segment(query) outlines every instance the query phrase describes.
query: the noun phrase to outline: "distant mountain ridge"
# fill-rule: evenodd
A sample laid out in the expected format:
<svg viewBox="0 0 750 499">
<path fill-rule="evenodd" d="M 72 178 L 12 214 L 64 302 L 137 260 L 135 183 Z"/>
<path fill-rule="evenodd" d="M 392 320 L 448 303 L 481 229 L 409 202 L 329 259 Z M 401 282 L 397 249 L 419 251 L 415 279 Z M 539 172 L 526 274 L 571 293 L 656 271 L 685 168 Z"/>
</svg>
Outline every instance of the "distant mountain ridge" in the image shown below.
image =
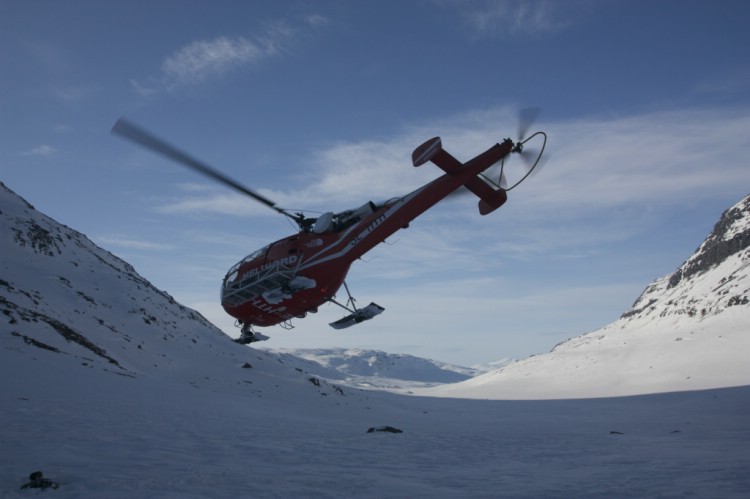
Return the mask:
<svg viewBox="0 0 750 499">
<path fill-rule="evenodd" d="M 631 307 L 615 322 L 596 331 L 573 338 L 559 344 L 552 351 L 510 364 L 500 369 L 456 385 L 437 388 L 425 393 L 452 396 L 503 398 L 558 398 L 623 395 L 744 385 L 750 385 L 750 362 L 746 359 L 750 346 L 750 195 L 724 212 L 707 238 L 690 257 L 671 274 L 656 280 L 648 286 Z"/>
<path fill-rule="evenodd" d="M 391 390 L 408 390 L 416 386 L 426 386 L 463 381 L 487 371 L 477 368 L 460 366 L 405 354 L 396 354 L 370 349 L 346 348 L 323 348 L 319 349 L 277 349 L 271 351 L 285 355 L 291 355 L 309 362 L 306 366 L 306 370 L 329 380 L 349 386 L 365 388 L 377 388 Z"/>
</svg>

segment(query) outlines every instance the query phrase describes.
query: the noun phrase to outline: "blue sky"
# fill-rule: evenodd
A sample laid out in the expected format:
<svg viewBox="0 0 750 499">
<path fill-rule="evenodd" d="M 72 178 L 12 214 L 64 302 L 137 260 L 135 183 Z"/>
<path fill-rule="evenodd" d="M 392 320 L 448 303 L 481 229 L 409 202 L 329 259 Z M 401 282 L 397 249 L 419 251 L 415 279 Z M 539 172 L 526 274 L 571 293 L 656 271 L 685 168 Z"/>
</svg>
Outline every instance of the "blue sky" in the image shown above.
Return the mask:
<svg viewBox="0 0 750 499">
<path fill-rule="evenodd" d="M 361 305 L 374 301 L 387 309 L 383 315 L 349 330 L 335 331 L 326 325 L 342 315 L 333 305 L 297 323 L 295 330 L 267 329 L 269 347 L 363 347 L 469 364 L 546 352 L 560 341 L 613 322 L 654 278 L 670 273 L 702 242 L 723 210 L 750 192 L 748 153 L 750 122 L 750 61 L 744 48 L 750 44 L 750 3 L 742 1 L 236 1 L 0 1 L 0 179 L 35 206 L 132 263 L 141 274 L 185 304 L 194 307 L 234 337 L 238 334 L 218 303 L 218 287 L 226 270 L 250 251 L 294 231 L 283 217 L 108 133 L 120 115 L 130 119 L 290 209 L 340 210 L 406 193 L 439 175 L 437 167 L 412 168 L 410 151 L 429 137 L 441 135 L 445 148 L 464 161 L 516 132 L 518 110 L 531 105 L 543 109 L 534 128 L 547 131 L 549 158 L 542 171 L 512 193 L 507 205 L 487 217 L 480 217 L 472 197 L 448 199 L 354 265 L 347 282 Z"/>
</svg>

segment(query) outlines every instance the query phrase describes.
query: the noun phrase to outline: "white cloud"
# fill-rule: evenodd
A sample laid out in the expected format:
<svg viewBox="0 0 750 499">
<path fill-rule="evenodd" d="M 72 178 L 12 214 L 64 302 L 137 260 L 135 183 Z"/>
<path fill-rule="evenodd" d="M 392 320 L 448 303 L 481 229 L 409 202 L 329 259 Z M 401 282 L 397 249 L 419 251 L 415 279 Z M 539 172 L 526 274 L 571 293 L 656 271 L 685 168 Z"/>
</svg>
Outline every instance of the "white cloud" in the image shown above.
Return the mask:
<svg viewBox="0 0 750 499">
<path fill-rule="evenodd" d="M 246 197 L 238 194 L 214 192 L 210 194 L 193 194 L 170 201 L 163 204 L 158 208 L 158 212 L 171 214 L 206 213 L 221 214 L 239 216 L 249 216 L 262 214 L 261 207 Z"/>
<path fill-rule="evenodd" d="M 294 37 L 294 31 L 286 22 L 268 23 L 264 30 L 251 39 L 241 36 L 234 37 L 220 36 L 211 40 L 198 40 L 185 45 L 163 61 L 161 68 L 164 84 L 169 88 L 181 85 L 201 83 L 211 78 L 220 76 L 230 71 L 277 55 L 284 51 L 286 46 Z M 133 87 L 142 95 L 151 93 L 152 89 L 132 80 Z"/>
<path fill-rule="evenodd" d="M 175 249 L 171 245 L 149 241 L 138 240 L 121 234 L 111 234 L 109 235 L 102 235 L 96 238 L 98 242 L 105 245 L 122 248 L 141 250 L 170 250 Z"/>
<path fill-rule="evenodd" d="M 518 35 L 527 34 L 553 33 L 565 29 L 571 25 L 573 21 L 571 13 L 577 11 L 578 5 L 565 2 L 542 0 L 491 0 L 487 1 L 454 4 L 463 10 L 463 15 L 469 24 L 474 35 L 483 36 L 494 36 L 504 34 Z"/>
<path fill-rule="evenodd" d="M 181 86 L 200 84 L 244 67 L 287 53 L 298 39 L 313 30 L 328 25 L 329 19 L 321 15 L 314 14 L 306 17 L 296 26 L 284 20 L 264 22 L 253 35 L 241 36 L 228 36 L 224 35 L 211 39 L 196 40 L 186 44 L 164 59 L 160 67 L 160 75 L 148 79 L 148 83 L 135 79 L 130 80 L 131 88 L 140 96 L 149 96 L 163 89 L 172 90 Z"/>
<path fill-rule="evenodd" d="M 533 179 L 533 188 L 528 188 L 528 196 L 536 202 L 581 210 L 595 206 L 599 209 L 638 203 L 670 204 L 710 197 L 722 192 L 744 189 L 750 184 L 750 172 L 744 152 L 750 144 L 746 131 L 750 125 L 750 116 L 746 112 L 695 110 L 657 112 L 618 119 L 600 120 L 594 119 L 562 124 L 549 124 L 551 160 L 542 173 Z"/>
<path fill-rule="evenodd" d="M 161 68 L 164 74 L 172 81 L 178 83 L 198 83 L 211 76 L 220 74 L 233 67 L 240 66 L 251 61 L 256 60 L 269 53 L 257 44 L 241 37 L 232 39 L 225 37 L 220 37 L 210 41 L 199 41 L 193 42 L 183 47 L 163 62 Z"/>
<path fill-rule="evenodd" d="M 175 214 L 192 214 L 205 215 L 214 214 L 244 217 L 262 216 L 266 215 L 277 216 L 274 211 L 243 194 L 238 193 L 224 186 L 212 184 L 203 184 L 193 182 L 177 184 L 177 188 L 184 193 L 162 201 L 156 210 L 162 213 Z M 276 201 L 287 199 L 287 195 L 258 188 L 255 192 Z"/>
</svg>

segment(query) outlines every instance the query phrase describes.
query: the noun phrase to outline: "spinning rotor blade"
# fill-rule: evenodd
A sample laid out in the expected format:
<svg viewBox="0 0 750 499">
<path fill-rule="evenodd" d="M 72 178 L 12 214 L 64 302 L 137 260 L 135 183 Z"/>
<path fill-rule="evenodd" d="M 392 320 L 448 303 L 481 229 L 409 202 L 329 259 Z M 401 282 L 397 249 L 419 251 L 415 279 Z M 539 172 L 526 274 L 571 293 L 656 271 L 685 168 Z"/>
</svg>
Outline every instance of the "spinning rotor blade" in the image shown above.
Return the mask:
<svg viewBox="0 0 750 499">
<path fill-rule="evenodd" d="M 526 169 L 531 176 L 537 175 L 539 172 L 549 160 L 549 156 L 547 153 L 542 157 L 541 155 L 543 151 L 542 149 L 534 148 L 532 149 L 525 149 L 520 155 L 525 163 Z"/>
<path fill-rule="evenodd" d="M 122 136 L 148 149 L 171 159 L 185 166 L 211 178 L 248 196 L 280 213 L 294 219 L 294 217 L 275 205 L 273 201 L 247 188 L 220 172 L 181 151 L 143 129 L 122 118 L 113 125 L 112 132 Z"/>
<path fill-rule="evenodd" d="M 527 170 L 531 170 L 535 165 L 535 163 L 541 152 L 538 148 L 524 148 L 520 153 L 521 158 L 525 164 Z"/>
<path fill-rule="evenodd" d="M 540 108 L 534 108 L 524 108 L 519 111 L 519 125 L 517 137 L 518 142 L 523 142 L 529 129 L 534 122 L 538 116 L 541 110 Z"/>
<path fill-rule="evenodd" d="M 508 183 L 504 173 L 501 173 L 499 181 L 499 185 L 502 189 L 507 190 L 508 186 Z"/>
</svg>

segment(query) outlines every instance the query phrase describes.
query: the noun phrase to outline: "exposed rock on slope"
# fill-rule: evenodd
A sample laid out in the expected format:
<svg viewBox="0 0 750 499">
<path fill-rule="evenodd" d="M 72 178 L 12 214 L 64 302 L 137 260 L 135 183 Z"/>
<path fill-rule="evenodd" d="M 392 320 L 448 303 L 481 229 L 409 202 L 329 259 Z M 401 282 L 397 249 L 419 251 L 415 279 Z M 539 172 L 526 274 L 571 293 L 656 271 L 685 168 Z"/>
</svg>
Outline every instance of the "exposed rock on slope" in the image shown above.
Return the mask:
<svg viewBox="0 0 750 499">
<path fill-rule="evenodd" d="M 682 266 L 669 277 L 669 287 L 672 288 L 678 285 L 682 279 L 689 279 L 694 275 L 708 270 L 724 261 L 729 257 L 746 249 L 750 246 L 750 195 L 739 203 L 723 213 L 712 232 L 691 258 L 686 261 Z"/>
<path fill-rule="evenodd" d="M 750 284 L 747 279 L 750 254 L 750 195 L 724 212 L 712 231 L 691 257 L 687 260 L 672 274 L 657 280 L 646 288 L 630 309 L 622 315 L 622 319 L 646 319 L 665 318 L 684 315 L 698 319 L 720 314 L 729 307 L 748 304 Z"/>
</svg>

